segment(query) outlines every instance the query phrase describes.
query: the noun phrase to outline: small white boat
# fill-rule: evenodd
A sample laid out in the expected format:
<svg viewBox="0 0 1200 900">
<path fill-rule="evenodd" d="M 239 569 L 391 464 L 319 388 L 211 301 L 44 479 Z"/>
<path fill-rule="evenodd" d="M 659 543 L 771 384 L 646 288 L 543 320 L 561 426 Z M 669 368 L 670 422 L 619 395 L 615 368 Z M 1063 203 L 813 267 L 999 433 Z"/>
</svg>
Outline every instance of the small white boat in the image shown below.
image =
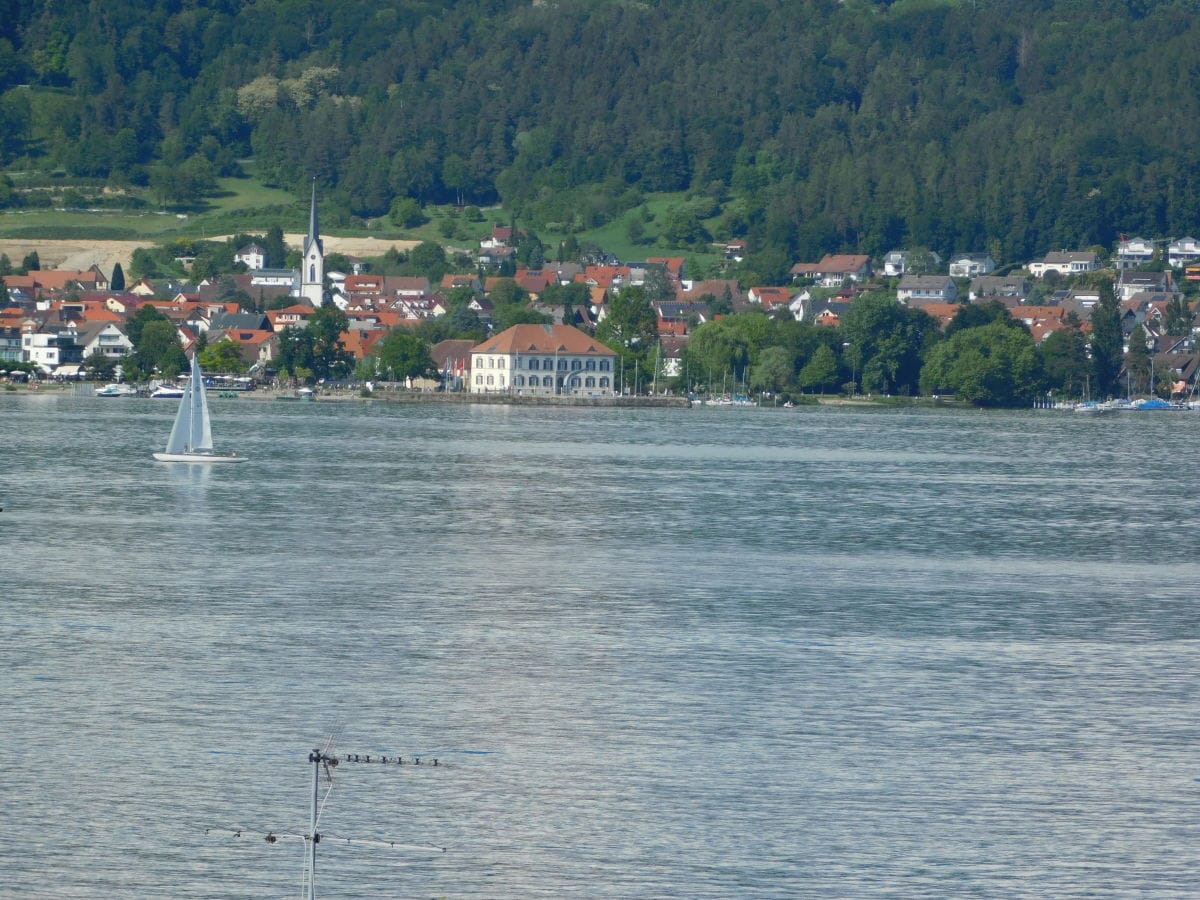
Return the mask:
<svg viewBox="0 0 1200 900">
<path fill-rule="evenodd" d="M 124 384 L 111 383 L 101 388 L 94 389 L 96 397 L 124 397 L 137 395 L 137 389 Z"/>
<path fill-rule="evenodd" d="M 171 384 L 162 383 L 156 386 L 150 397 L 154 399 L 181 399 L 185 393 L 185 389 L 181 387 Z"/>
<path fill-rule="evenodd" d="M 204 463 L 242 462 L 247 459 L 234 453 L 222 454 L 215 453 L 206 394 L 197 354 L 194 354 L 191 363 L 191 377 L 183 395 L 165 451 L 152 454 L 156 460 L 167 462 Z"/>
</svg>

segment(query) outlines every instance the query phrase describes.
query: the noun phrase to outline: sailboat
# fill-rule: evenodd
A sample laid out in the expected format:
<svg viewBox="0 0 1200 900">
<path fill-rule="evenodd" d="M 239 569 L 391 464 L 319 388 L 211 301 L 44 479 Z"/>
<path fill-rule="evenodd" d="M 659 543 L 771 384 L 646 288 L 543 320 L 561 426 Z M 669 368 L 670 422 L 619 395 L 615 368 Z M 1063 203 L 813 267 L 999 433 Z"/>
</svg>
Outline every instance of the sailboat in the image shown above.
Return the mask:
<svg viewBox="0 0 1200 900">
<path fill-rule="evenodd" d="M 193 354 L 191 362 L 191 376 L 183 395 L 165 451 L 152 454 L 156 460 L 167 462 L 201 463 L 242 462 L 247 458 L 235 454 L 218 454 L 214 452 L 210 418 L 202 375 L 197 354 Z"/>
</svg>

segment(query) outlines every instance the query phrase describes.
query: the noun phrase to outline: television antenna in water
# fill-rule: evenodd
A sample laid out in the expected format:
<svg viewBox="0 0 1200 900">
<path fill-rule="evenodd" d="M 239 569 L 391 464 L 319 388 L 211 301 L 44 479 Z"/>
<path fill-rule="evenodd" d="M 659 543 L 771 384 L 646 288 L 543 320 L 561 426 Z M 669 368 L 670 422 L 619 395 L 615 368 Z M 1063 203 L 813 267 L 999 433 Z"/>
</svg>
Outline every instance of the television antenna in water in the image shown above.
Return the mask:
<svg viewBox="0 0 1200 900">
<path fill-rule="evenodd" d="M 323 833 L 319 830 L 320 820 L 332 790 L 334 769 L 343 764 L 355 764 L 394 767 L 417 766 L 442 769 L 452 768 L 437 758 L 398 755 L 394 756 L 370 754 L 344 754 L 339 757 L 334 751 L 335 736 L 330 734 L 323 747 L 313 749 L 306 759 L 313 766 L 311 806 L 308 831 L 301 833 L 268 831 L 262 836 L 267 843 L 274 844 L 285 838 L 304 840 L 305 856 L 302 884 L 303 897 L 309 900 L 316 900 L 315 878 L 317 846 L 323 841 L 334 841 L 338 843 L 435 853 L 445 853 L 447 848 L 433 845 L 408 843 L 389 839 L 349 837 L 331 833 Z M 252 833 L 252 829 L 238 828 L 215 829 L 209 828 L 205 831 L 227 831 L 237 837 Z M 325 786 L 324 795 L 320 794 L 323 781 Z"/>
</svg>

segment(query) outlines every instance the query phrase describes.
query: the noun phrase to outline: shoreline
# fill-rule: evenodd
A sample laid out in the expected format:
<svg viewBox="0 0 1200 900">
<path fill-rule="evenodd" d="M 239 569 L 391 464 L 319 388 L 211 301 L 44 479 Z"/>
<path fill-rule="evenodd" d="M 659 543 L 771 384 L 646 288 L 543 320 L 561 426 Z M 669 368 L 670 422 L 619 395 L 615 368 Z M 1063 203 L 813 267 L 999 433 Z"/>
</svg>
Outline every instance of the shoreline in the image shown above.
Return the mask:
<svg viewBox="0 0 1200 900">
<path fill-rule="evenodd" d="M 229 393 L 210 388 L 207 395 L 214 400 L 238 399 L 252 402 L 343 403 L 374 403 L 419 404 L 541 406 L 633 408 L 690 408 L 694 404 L 686 398 L 675 396 L 636 396 L 586 397 L 542 395 L 475 394 L 464 392 L 441 392 L 380 389 L 366 395 L 357 389 L 318 391 L 308 400 L 297 395 L 294 389 L 258 389 L 251 391 Z M 125 399 L 95 397 L 95 388 L 104 386 L 98 382 L 76 382 L 64 383 L 43 381 L 36 383 L 10 383 L 0 386 L 0 392 L 40 396 L 59 396 L 100 399 Z M 151 399 L 146 396 L 133 399 Z"/>
</svg>

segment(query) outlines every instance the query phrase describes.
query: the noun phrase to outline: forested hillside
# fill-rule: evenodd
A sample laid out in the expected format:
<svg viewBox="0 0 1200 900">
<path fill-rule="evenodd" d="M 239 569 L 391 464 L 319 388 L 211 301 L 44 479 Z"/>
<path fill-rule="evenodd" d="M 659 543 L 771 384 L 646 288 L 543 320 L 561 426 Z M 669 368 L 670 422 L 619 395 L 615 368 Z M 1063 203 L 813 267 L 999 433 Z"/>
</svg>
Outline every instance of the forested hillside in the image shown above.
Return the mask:
<svg viewBox="0 0 1200 900">
<path fill-rule="evenodd" d="M 398 198 L 476 204 L 502 201 L 525 223 L 593 226 L 652 191 L 688 191 L 695 217 L 676 223 L 678 245 L 745 235 L 767 269 L 836 249 L 880 253 L 898 246 L 926 246 L 941 251 L 989 250 L 999 260 L 1019 260 L 1048 249 L 1111 243 L 1118 232 L 1176 236 L 1200 231 L 1200 27 L 1195 0 L 994 0 L 881 2 L 812 0 L 534 0 L 391 1 L 387 0 L 111 0 L 0 0 L 0 163 L 9 170 L 54 169 L 119 184 L 158 184 L 164 197 L 196 190 L 250 155 L 270 182 L 298 190 L 316 176 L 330 207 L 366 217 L 385 214 Z M 19 196 L 0 190 L 0 202 L 19 202 Z"/>
</svg>

